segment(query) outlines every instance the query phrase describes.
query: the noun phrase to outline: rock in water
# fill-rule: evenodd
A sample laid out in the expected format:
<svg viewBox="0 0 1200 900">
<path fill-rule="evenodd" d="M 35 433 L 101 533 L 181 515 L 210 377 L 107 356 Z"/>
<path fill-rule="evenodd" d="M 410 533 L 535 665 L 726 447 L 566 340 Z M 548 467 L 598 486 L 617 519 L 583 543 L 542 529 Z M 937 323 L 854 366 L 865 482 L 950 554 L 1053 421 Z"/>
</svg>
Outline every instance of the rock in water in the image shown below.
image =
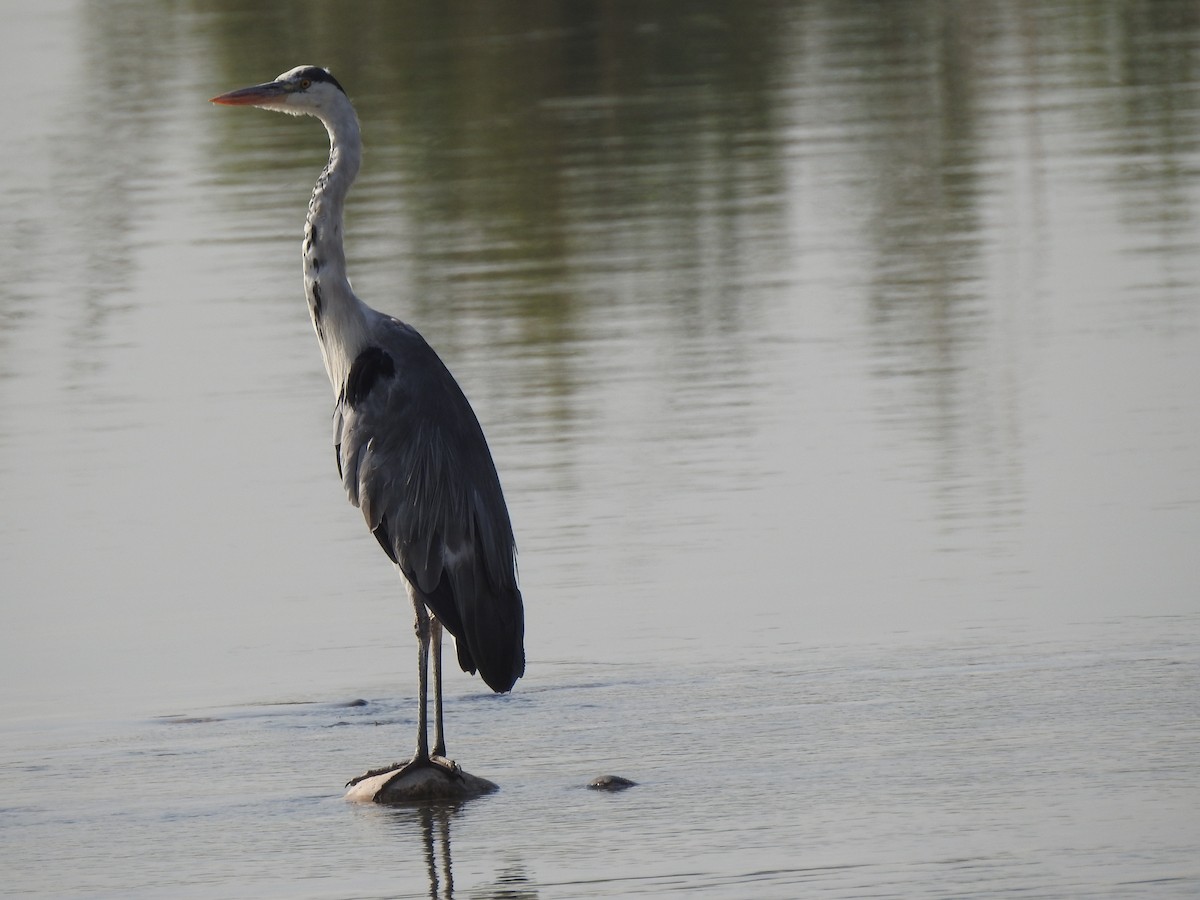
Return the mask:
<svg viewBox="0 0 1200 900">
<path fill-rule="evenodd" d="M 399 804 L 465 800 L 497 790 L 497 784 L 459 769 L 454 775 L 439 766 L 429 765 L 400 774 L 396 769 L 366 778 L 351 786 L 345 795 L 347 799 L 359 802 L 374 802 L 382 804 Z"/>
<path fill-rule="evenodd" d="M 587 786 L 589 789 L 613 792 L 620 791 L 636 785 L 636 782 L 621 776 L 613 775 L 602 775 L 589 782 Z"/>
</svg>

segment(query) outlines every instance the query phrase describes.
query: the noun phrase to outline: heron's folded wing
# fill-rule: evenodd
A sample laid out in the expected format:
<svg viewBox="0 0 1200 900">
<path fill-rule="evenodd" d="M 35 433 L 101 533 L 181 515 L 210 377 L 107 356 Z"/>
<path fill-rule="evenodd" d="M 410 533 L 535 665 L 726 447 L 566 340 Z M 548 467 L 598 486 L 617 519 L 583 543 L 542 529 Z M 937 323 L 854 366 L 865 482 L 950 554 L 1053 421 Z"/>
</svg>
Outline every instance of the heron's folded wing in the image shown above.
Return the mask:
<svg viewBox="0 0 1200 900">
<path fill-rule="evenodd" d="M 460 644 L 460 662 L 477 661 L 486 681 L 506 691 L 523 669 L 523 608 L 516 575 L 514 538 L 498 477 L 480 425 L 459 386 L 434 352 L 413 329 L 398 324 L 376 336 L 379 343 L 363 351 L 352 366 L 334 414 L 335 438 L 340 473 L 350 501 L 361 509 L 368 527 Z M 500 658 L 488 661 L 497 644 L 505 646 Z M 463 640 L 471 648 L 466 657 L 461 653 Z"/>
</svg>

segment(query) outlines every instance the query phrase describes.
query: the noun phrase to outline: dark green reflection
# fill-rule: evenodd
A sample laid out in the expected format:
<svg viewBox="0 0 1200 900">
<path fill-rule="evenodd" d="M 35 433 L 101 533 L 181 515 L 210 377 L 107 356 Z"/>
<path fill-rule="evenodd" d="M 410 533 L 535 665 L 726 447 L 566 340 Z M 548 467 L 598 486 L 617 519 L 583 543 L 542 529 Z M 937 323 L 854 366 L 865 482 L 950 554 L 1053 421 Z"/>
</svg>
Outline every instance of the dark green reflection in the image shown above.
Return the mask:
<svg viewBox="0 0 1200 900">
<path fill-rule="evenodd" d="M 1048 246 L 1045 211 L 1066 165 L 1092 167 L 1138 237 L 1122 249 L 1161 257 L 1164 275 L 1144 289 L 1146 303 L 1175 308 L 1192 284 L 1170 271 L 1196 248 L 1195 151 L 1197 7 L 1184 0 L 1033 3 L 876 0 L 872 2 L 508 3 L 218 3 L 195 7 L 224 88 L 267 77 L 303 61 L 332 67 L 358 103 L 368 149 L 362 181 L 350 203 L 350 261 L 369 301 L 427 328 L 451 360 L 486 334 L 503 356 L 536 358 L 540 365 L 522 365 L 518 392 L 550 399 L 538 413 L 567 425 L 582 384 L 612 375 L 614 340 L 634 335 L 633 353 L 666 355 L 660 392 L 696 404 L 727 390 L 725 410 L 747 410 L 765 321 L 829 299 L 862 310 L 876 380 L 888 383 L 885 417 L 900 415 L 952 454 L 971 440 L 972 422 L 1014 398 L 979 399 L 970 375 L 989 365 L 980 351 L 1015 279 L 1003 269 L 1005 242 Z M 213 125 L 235 146 L 263 147 L 279 165 L 315 170 L 324 152 L 309 123 L 251 125 L 228 116 Z M 721 413 L 705 427 L 753 434 L 753 417 Z M 838 208 L 808 208 L 813 193 L 837 198 Z M 1016 205 L 1023 222 L 1001 221 Z"/>
<path fill-rule="evenodd" d="M 614 301 L 606 279 L 614 272 L 670 273 L 670 297 L 656 285 L 652 296 L 622 300 L 669 300 L 684 318 L 696 313 L 696 298 L 712 295 L 714 272 L 725 304 L 733 304 L 747 242 L 782 230 L 761 218 L 782 201 L 786 188 L 777 153 L 780 140 L 772 121 L 772 83 L 785 50 L 779 39 L 787 5 L 722 4 L 356 4 L 353 15 L 333 14 L 327 4 L 265 3 L 251 17 L 231 3 L 216 18 L 231 85 L 256 78 L 304 59 L 333 67 L 360 107 L 369 152 L 364 176 L 373 204 L 389 203 L 379 192 L 392 193 L 407 224 L 402 234 L 368 233 L 370 260 L 415 286 L 401 313 L 417 319 L 487 303 L 493 316 L 514 316 L 522 323 L 522 340 L 569 340 L 579 303 Z"/>
</svg>

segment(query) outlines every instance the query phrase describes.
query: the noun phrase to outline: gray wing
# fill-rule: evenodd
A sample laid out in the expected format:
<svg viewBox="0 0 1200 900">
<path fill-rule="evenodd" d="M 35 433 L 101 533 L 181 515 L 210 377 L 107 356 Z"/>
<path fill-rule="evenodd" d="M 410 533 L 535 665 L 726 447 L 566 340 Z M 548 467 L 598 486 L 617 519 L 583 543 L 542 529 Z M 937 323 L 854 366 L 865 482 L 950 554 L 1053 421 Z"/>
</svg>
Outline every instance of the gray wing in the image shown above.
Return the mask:
<svg viewBox="0 0 1200 900">
<path fill-rule="evenodd" d="M 334 439 L 339 471 L 351 502 L 361 509 L 367 525 L 425 603 L 454 637 L 462 670 L 476 672 L 496 691 L 508 691 L 524 671 L 522 598 L 517 583 L 514 536 L 497 473 L 478 420 L 453 376 L 416 330 L 395 320 L 385 320 L 374 330 L 372 343 L 358 355 L 341 390 L 334 415 Z"/>
</svg>

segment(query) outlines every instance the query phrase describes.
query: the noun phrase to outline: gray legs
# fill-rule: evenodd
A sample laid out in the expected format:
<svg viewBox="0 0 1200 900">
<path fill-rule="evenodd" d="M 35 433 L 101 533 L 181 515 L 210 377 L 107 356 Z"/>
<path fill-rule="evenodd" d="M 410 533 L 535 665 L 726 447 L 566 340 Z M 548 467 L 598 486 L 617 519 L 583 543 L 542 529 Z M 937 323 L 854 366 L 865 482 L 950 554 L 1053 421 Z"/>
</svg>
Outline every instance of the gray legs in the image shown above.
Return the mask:
<svg viewBox="0 0 1200 900">
<path fill-rule="evenodd" d="M 406 581 L 406 587 L 414 608 L 415 618 L 414 629 L 418 645 L 418 733 L 415 753 L 410 761 L 370 771 L 348 782 L 347 786 L 354 785 L 366 778 L 395 770 L 400 774 L 423 767 L 434 766 L 455 777 L 461 777 L 457 764 L 445 757 L 446 752 L 443 728 L 442 674 L 441 655 L 443 626 L 427 609 L 418 595 Z M 431 651 L 433 658 L 434 699 L 434 746 L 431 755 L 428 742 L 428 673 Z"/>
<path fill-rule="evenodd" d="M 442 667 L 442 648 L 443 626 L 437 618 L 429 613 L 423 602 L 409 586 L 408 591 L 414 607 L 415 621 L 414 628 L 418 643 L 418 730 L 416 750 L 412 763 L 418 765 L 432 763 L 454 774 L 458 769 L 456 763 L 445 758 L 446 750 L 443 725 Z M 431 755 L 428 742 L 428 708 L 429 664 L 431 654 L 433 665 L 434 718 L 434 744 Z"/>
<path fill-rule="evenodd" d="M 431 616 L 430 629 L 430 649 L 432 656 L 434 687 L 434 702 L 435 740 L 432 752 L 434 757 L 445 757 L 446 751 L 443 728 L 442 660 L 442 645 L 443 627 L 437 618 Z"/>
<path fill-rule="evenodd" d="M 422 601 L 409 586 L 408 592 L 414 606 L 415 618 L 414 629 L 418 644 L 418 734 L 414 762 L 423 762 L 429 759 L 427 728 L 428 667 L 431 639 L 431 617 Z"/>
</svg>

